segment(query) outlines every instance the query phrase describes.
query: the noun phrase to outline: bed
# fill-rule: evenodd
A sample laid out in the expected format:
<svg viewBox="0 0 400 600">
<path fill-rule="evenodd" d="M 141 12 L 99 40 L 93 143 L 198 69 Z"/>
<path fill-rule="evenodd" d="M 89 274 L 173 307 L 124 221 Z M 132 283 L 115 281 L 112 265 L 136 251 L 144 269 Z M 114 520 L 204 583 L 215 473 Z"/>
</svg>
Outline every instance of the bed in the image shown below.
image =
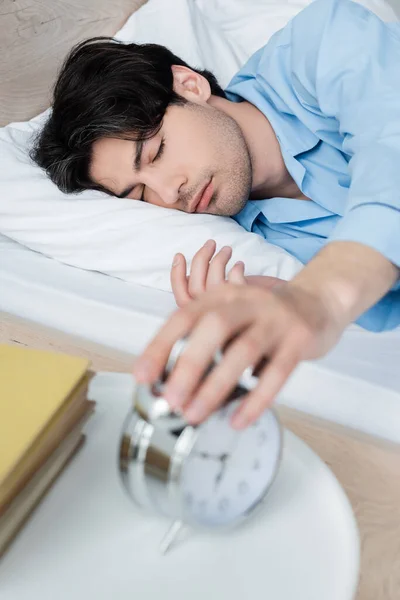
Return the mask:
<svg viewBox="0 0 400 600">
<path fill-rule="evenodd" d="M 400 490 L 394 474 L 399 470 L 398 445 L 400 441 L 400 330 L 378 335 L 369 334 L 356 327 L 350 327 L 337 347 L 318 363 L 302 365 L 288 383 L 280 401 L 284 422 L 302 437 L 330 464 L 349 494 L 354 506 L 361 507 L 357 512 L 361 526 L 365 526 L 364 564 L 373 559 L 382 576 L 368 578 L 365 570 L 361 583 L 359 598 L 364 600 L 386 598 L 381 581 L 396 580 L 394 565 L 398 559 L 395 540 L 389 544 L 385 531 L 398 531 L 400 516 L 393 507 L 400 507 Z M 57 349 L 89 356 L 96 369 L 128 371 L 133 359 L 176 305 L 170 292 L 76 267 L 24 246 L 8 235 L 0 235 L 0 342 L 16 343 Z M 104 0 L 64 1 L 7 0 L 0 6 L 0 76 L 2 83 L 0 99 L 0 124 L 31 118 L 47 106 L 49 85 L 64 55 L 75 42 L 91 35 L 114 34 L 137 8 L 146 3 L 141 0 L 116 0 L 110 4 Z M 289 15 L 295 2 L 282 2 L 283 9 L 274 15 L 275 28 Z M 210 0 L 207 6 L 218 17 L 218 9 L 227 6 L 229 0 Z M 247 4 L 240 0 L 230 0 L 239 17 Z M 262 5 L 264 9 L 270 3 L 251 0 L 253 14 Z M 389 561 L 381 557 L 383 547 L 394 554 Z M 183 6 L 183 1 L 170 1 L 169 6 Z M 379 0 L 371 0 L 379 8 L 385 4 Z M 149 0 L 148 7 L 157 6 L 157 0 Z M 383 530 L 380 524 L 384 517 L 386 526 Z M 392 8 L 398 10 L 397 3 L 393 0 Z M 383 495 L 376 494 L 378 485 Z M 358 432 L 349 438 L 349 431 Z"/>
<path fill-rule="evenodd" d="M 143 273 L 152 270 L 144 257 L 140 257 L 142 272 L 125 269 L 116 263 L 91 258 L 100 250 L 93 242 L 79 239 L 75 247 L 68 238 L 70 230 L 79 228 L 78 220 L 91 222 L 103 209 L 101 203 L 73 200 L 73 205 L 54 196 L 53 186 L 47 182 L 28 179 L 33 171 L 20 170 L 15 177 L 29 186 L 29 191 L 20 191 L 7 173 L 23 162 L 17 154 L 9 159 L 8 146 L 20 144 L 17 136 L 26 124 L 16 123 L 11 129 L 0 145 L 4 170 L 0 178 L 0 188 L 4 195 L 9 194 L 8 205 L 0 197 L 0 247 L 1 253 L 0 276 L 1 289 L 0 310 L 69 334 L 77 334 L 81 337 L 130 354 L 137 354 L 175 305 L 168 288 L 169 261 L 163 267 L 163 271 L 146 278 Z M 88 0 L 79 4 L 72 1 L 40 2 L 32 1 L 3 2 L 0 14 L 1 44 L 0 72 L 3 76 L 0 100 L 0 124 L 32 117 L 47 105 L 50 85 L 65 53 L 77 40 L 97 34 L 113 34 L 127 20 L 117 36 L 122 40 L 153 41 L 169 44 L 191 64 L 214 65 L 217 76 L 223 85 L 250 53 L 309 1 L 251 0 L 176 0 L 170 3 L 160 0 L 121 0 L 111 3 Z M 325 367 L 400 392 L 400 378 L 395 370 L 400 358 L 400 331 L 373 336 L 353 326 L 347 331 L 343 341 L 322 363 Z M 210 238 L 219 232 L 221 244 L 234 241 L 251 272 L 291 277 L 298 267 L 289 256 L 285 256 L 253 234 L 243 233 L 245 242 L 232 240 L 239 233 L 221 219 L 215 219 L 225 227 L 223 235 L 209 224 L 203 220 L 211 217 L 196 215 L 197 221 L 190 221 L 190 235 L 183 236 L 182 223 L 177 221 L 172 235 L 179 238 L 177 250 L 188 251 L 189 237 L 195 237 L 201 229 Z M 361 0 L 388 21 L 395 17 L 396 0 L 390 6 L 382 0 Z M 276 272 L 260 266 L 259 255 L 271 253 Z M 97 229 L 83 229 L 80 236 L 105 234 L 103 221 Z M 150 221 L 147 231 L 172 228 L 171 214 L 167 226 Z M 175 20 L 179 21 L 182 34 L 178 43 L 174 32 Z M 167 254 L 165 247 L 169 241 L 163 238 L 163 252 L 157 251 L 155 260 L 161 261 L 161 254 Z M 149 246 L 144 246 L 146 235 L 139 239 L 144 256 L 149 254 Z M 79 260 L 86 250 L 85 245 L 91 248 L 90 258 Z M 36 219 L 38 213 L 49 221 L 46 227 Z M 110 243 L 122 245 L 124 240 L 109 236 Z M 108 221 L 113 215 L 105 211 L 101 218 Z M 121 220 L 112 222 L 114 230 L 121 226 Z M 95 272 L 97 270 L 114 275 L 110 278 Z M 60 224 L 69 217 L 65 232 Z M 21 149 L 26 150 L 26 138 L 22 138 Z M 40 199 L 47 194 L 47 203 L 40 204 Z M 125 335 L 126 330 L 135 331 L 134 335 Z M 59 241 L 62 236 L 68 241 L 62 245 Z M 50 211 L 59 213 L 57 221 Z M 74 221 L 71 215 L 76 211 L 78 217 Z M 131 245 L 124 248 L 129 251 L 136 248 Z M 191 250 L 198 250 L 197 240 Z M 110 245 L 103 250 L 110 255 Z M 12 197 L 17 192 L 24 198 Z M 147 222 L 140 221 L 143 230 Z M 135 218 L 141 215 L 136 208 Z M 219 52 L 217 65 L 214 57 Z M 79 214 L 83 207 L 87 212 Z"/>
</svg>

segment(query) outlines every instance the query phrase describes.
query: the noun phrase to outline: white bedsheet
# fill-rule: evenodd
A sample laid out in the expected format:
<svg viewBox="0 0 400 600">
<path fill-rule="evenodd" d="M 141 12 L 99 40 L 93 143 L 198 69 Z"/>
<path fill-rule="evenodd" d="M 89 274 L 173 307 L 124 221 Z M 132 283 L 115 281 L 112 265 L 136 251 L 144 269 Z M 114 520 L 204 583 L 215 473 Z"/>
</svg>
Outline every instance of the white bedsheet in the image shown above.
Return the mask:
<svg viewBox="0 0 400 600">
<path fill-rule="evenodd" d="M 77 335 L 107 346 L 136 354 L 140 352 L 175 306 L 172 294 L 129 283 L 97 273 L 90 272 L 65 265 L 29 250 L 4 236 L 0 236 L 0 310 L 15 314 L 70 334 Z M 400 329 L 382 334 L 373 334 L 352 326 L 345 334 L 343 339 L 330 355 L 317 363 L 302 365 L 288 383 L 280 401 L 310 413 L 388 439 L 400 442 Z"/>
<path fill-rule="evenodd" d="M 69 266 L 32 251 L 8 238 L 0 234 L 0 309 L 23 318 L 127 352 L 137 353 L 156 331 L 165 317 L 175 306 L 174 298 L 170 293 L 130 283 L 99 273 L 92 272 Z"/>
</svg>

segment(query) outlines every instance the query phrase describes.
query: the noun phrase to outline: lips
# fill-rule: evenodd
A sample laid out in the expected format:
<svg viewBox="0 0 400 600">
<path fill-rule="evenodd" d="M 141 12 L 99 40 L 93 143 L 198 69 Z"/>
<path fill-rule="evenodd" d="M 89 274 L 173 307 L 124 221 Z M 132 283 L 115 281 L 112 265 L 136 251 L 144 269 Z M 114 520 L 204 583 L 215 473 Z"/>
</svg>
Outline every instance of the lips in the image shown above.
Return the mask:
<svg viewBox="0 0 400 600">
<path fill-rule="evenodd" d="M 214 189 L 213 187 L 212 178 L 200 192 L 197 196 L 194 203 L 194 212 L 200 213 L 204 212 L 207 208 L 212 198 Z"/>
</svg>

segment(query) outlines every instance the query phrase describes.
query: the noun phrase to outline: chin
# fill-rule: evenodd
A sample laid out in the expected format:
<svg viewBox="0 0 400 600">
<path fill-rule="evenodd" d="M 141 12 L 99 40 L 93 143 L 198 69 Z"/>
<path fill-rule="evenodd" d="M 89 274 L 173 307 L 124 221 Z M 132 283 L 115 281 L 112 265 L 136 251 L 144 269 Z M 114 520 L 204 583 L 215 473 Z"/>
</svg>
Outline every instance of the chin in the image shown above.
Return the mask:
<svg viewBox="0 0 400 600">
<path fill-rule="evenodd" d="M 232 197 L 232 194 L 227 193 L 222 196 L 218 190 L 214 195 L 207 209 L 206 213 L 218 216 L 232 217 L 238 214 L 245 206 L 249 198 L 249 195 L 246 191 L 246 194 L 240 196 Z"/>
<path fill-rule="evenodd" d="M 225 206 L 221 208 L 216 206 L 208 209 L 207 214 L 215 215 L 217 216 L 232 217 L 236 215 L 242 210 L 246 203 L 245 201 L 240 207 L 235 209 L 231 207 L 225 205 Z"/>
<path fill-rule="evenodd" d="M 246 205 L 249 199 L 251 191 L 251 185 L 243 185 L 243 182 L 239 182 L 235 191 L 237 193 L 229 193 L 229 189 L 224 196 L 223 201 L 218 203 L 221 209 L 220 214 L 232 217 L 236 215 L 241 212 Z"/>
<path fill-rule="evenodd" d="M 248 194 L 244 197 L 237 198 L 236 201 L 227 203 L 228 208 L 230 209 L 228 214 L 226 215 L 232 217 L 240 213 L 247 203 L 249 199 L 249 198 Z"/>
</svg>

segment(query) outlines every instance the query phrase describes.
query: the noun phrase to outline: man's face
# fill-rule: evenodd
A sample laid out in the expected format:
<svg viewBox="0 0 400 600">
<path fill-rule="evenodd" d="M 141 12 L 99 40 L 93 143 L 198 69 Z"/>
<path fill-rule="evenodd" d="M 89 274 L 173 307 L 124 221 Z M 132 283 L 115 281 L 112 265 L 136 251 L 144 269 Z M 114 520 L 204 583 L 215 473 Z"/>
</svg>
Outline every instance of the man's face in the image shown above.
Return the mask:
<svg viewBox="0 0 400 600">
<path fill-rule="evenodd" d="M 151 204 L 183 211 L 229 216 L 237 214 L 244 206 L 250 195 L 252 180 L 250 155 L 242 132 L 235 120 L 222 111 L 212 106 L 189 103 L 185 105 L 172 105 L 167 109 L 161 129 L 158 134 L 142 144 L 131 141 L 109 138 L 103 138 L 94 143 L 90 173 L 91 179 L 117 196 L 143 200 Z"/>
</svg>

